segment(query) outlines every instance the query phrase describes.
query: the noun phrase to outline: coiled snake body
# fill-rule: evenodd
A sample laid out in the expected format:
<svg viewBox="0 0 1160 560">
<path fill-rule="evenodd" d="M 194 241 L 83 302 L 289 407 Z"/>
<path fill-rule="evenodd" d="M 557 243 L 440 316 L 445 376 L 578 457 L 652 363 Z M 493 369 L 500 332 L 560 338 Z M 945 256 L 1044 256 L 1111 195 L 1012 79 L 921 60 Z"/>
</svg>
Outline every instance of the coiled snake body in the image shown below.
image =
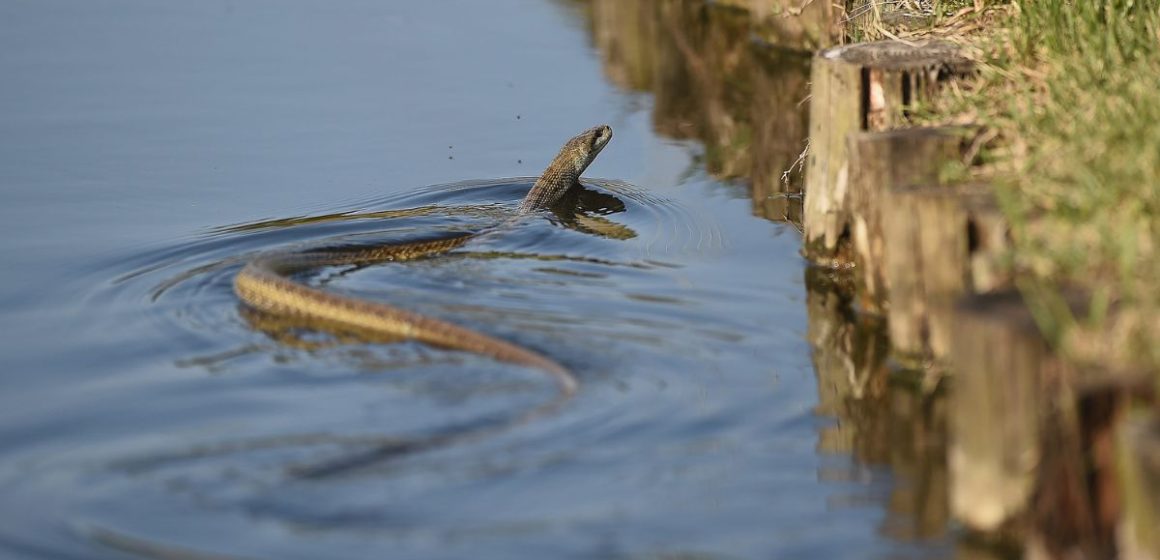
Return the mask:
<svg viewBox="0 0 1160 560">
<path fill-rule="evenodd" d="M 390 305 L 327 292 L 292 280 L 288 275 L 294 272 L 327 266 L 364 265 L 389 261 L 401 261 L 450 251 L 483 232 L 476 232 L 433 240 L 351 249 L 284 252 L 260 256 L 247 263 L 234 280 L 234 291 L 246 305 L 267 313 L 323 322 L 390 336 L 416 340 L 438 346 L 481 354 L 499 360 L 537 368 L 551 375 L 558 387 L 559 395 L 553 402 L 533 411 L 524 417 L 540 414 L 571 396 L 578 388 L 576 378 L 559 363 L 537 352 L 476 331 Z M 587 130 L 569 140 L 535 183 L 518 208 L 518 215 L 549 208 L 563 197 L 611 138 L 613 130 L 605 124 Z"/>
</svg>

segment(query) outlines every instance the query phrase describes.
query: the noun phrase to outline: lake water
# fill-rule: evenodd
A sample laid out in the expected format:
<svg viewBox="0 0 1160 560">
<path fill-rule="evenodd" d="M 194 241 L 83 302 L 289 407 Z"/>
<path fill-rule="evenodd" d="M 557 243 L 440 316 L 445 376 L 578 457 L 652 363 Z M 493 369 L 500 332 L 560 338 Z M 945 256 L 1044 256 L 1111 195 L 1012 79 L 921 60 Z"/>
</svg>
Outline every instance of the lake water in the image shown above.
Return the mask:
<svg viewBox="0 0 1160 560">
<path fill-rule="evenodd" d="M 503 0 L 485 2 L 45 0 L 0 3 L 0 260 L 6 264 L 0 280 L 0 558 L 906 558 L 952 556 L 957 544 L 947 528 L 940 397 L 889 375 L 880 324 L 850 312 L 839 278 L 807 268 L 799 253 L 795 175 L 781 177 L 804 147 L 808 55 L 752 37 L 740 15 L 690 2 Z M 309 283 L 437 316 L 536 349 L 575 371 L 581 390 L 556 413 L 476 441 L 359 464 L 317 477 L 295 476 L 305 468 L 365 455 L 385 441 L 412 440 L 509 419 L 553 397 L 553 384 L 535 371 L 415 343 L 376 344 L 303 328 L 246 310 L 231 291 L 231 279 L 249 255 L 290 246 L 391 241 L 486 225 L 509 214 L 566 138 L 600 122 L 613 126 L 616 136 L 587 173 L 586 191 L 570 209 L 531 217 L 438 258 L 311 275 Z"/>
</svg>

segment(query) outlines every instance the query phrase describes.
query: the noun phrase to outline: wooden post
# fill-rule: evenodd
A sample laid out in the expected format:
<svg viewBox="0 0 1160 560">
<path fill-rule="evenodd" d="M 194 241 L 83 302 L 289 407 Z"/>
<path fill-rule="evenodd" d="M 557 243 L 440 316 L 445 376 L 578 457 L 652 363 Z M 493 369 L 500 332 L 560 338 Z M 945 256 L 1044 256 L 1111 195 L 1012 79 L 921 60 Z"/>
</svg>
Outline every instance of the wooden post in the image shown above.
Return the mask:
<svg viewBox="0 0 1160 560">
<path fill-rule="evenodd" d="M 1010 227 L 1006 217 L 998 206 L 997 200 L 986 191 L 980 194 L 977 189 L 975 194 L 971 195 L 963 202 L 967 205 L 968 215 L 968 245 L 970 257 L 969 270 L 969 284 L 972 292 L 983 293 L 1006 288 L 1012 284 L 1011 270 L 1007 260 L 1011 246 L 1010 237 Z"/>
<path fill-rule="evenodd" d="M 1143 415 L 1124 423 L 1118 435 L 1117 448 L 1117 468 L 1119 472 L 1120 490 L 1124 503 L 1124 514 L 1119 530 L 1118 546 L 1121 557 L 1129 559 L 1160 559 L 1160 422 L 1154 410 L 1151 415 Z"/>
<path fill-rule="evenodd" d="M 948 163 L 961 160 L 965 141 L 974 129 L 962 127 L 940 127 L 903 129 L 881 132 L 855 132 L 848 136 L 850 169 L 849 200 L 851 233 L 856 283 L 862 310 L 879 314 L 885 310 L 887 290 L 884 273 L 889 245 L 884 241 L 881 208 L 894 205 L 893 188 L 918 184 L 938 185 L 941 168 Z"/>
<path fill-rule="evenodd" d="M 1054 353 L 1037 327 L 1028 306 L 1017 292 L 1012 290 L 962 298 L 954 310 L 956 319 L 949 327 L 954 378 L 949 404 L 950 428 L 948 458 L 951 475 L 951 504 L 954 515 L 972 530 L 1023 541 L 1028 558 L 1102 558 L 1114 555 L 1117 524 L 1122 558 L 1160 558 L 1132 553 L 1160 543 L 1156 514 L 1160 509 L 1160 425 L 1153 421 L 1145 431 L 1124 424 L 1130 410 L 1142 402 L 1154 407 L 1153 376 L 1146 371 L 1101 364 L 1099 368 L 1077 365 Z M 1078 317 L 1086 314 L 1084 293 L 1066 290 L 1060 300 Z M 1135 520 L 1152 532 L 1126 529 Z M 1139 474 L 1151 468 L 1153 474 Z"/>
<path fill-rule="evenodd" d="M 1040 419 L 1047 398 L 1044 393 L 1049 380 L 1058 380 L 1071 376 L 1064 365 L 1051 354 L 1031 315 L 1016 292 L 967 296 L 957 306 L 958 319 L 954 324 L 951 358 L 956 368 L 949 403 L 950 441 L 948 459 L 952 482 L 950 494 L 952 513 L 967 526 L 978 531 L 995 532 L 1025 520 L 1036 485 L 1036 470 L 1042 459 Z"/>
<path fill-rule="evenodd" d="M 1023 534 L 1030 557 L 1109 557 L 1122 494 L 1113 486 L 1112 435 L 1131 402 L 1149 398 L 1146 379 L 1135 372 L 1087 369 L 1071 364 L 1051 351 L 1021 296 L 1014 291 L 964 297 L 957 306 L 951 350 L 955 374 L 950 400 L 950 443 L 948 458 L 952 479 L 951 502 L 954 515 L 973 530 L 1000 534 L 1014 528 Z M 1080 295 L 1068 292 L 1065 302 L 1078 312 L 1082 307 Z"/>
<path fill-rule="evenodd" d="M 808 258 L 827 264 L 839 264 L 846 260 L 839 256 L 839 244 L 846 232 L 845 198 L 848 173 L 845 136 L 849 133 L 863 129 L 861 82 L 862 67 L 847 63 L 829 56 L 836 49 L 827 49 L 815 55 L 811 69 L 810 128 L 804 211 L 805 245 L 804 250 Z"/>
<path fill-rule="evenodd" d="M 936 41 L 914 44 L 895 41 L 880 41 L 841 46 L 819 51 L 814 57 L 811 70 L 810 151 L 807 168 L 805 210 L 805 254 L 814 261 L 828 265 L 846 265 L 850 263 L 848 244 L 849 235 L 847 189 L 850 172 L 846 136 L 851 132 L 896 128 L 907 120 L 906 109 L 918 101 L 932 96 L 942 81 L 970 72 L 972 67 L 953 45 Z"/>
<path fill-rule="evenodd" d="M 882 272 L 882 279 L 870 281 L 884 283 L 889 292 L 888 320 L 895 354 L 904 361 L 924 362 L 930 359 L 943 360 L 948 354 L 954 319 L 953 303 L 961 294 L 999 287 L 1002 282 L 993 262 L 1007 246 L 1002 217 L 987 186 L 975 183 L 952 186 L 896 186 L 880 202 L 881 242 L 875 241 L 870 224 L 866 226 L 868 259 L 876 256 L 872 251 L 881 244 L 881 264 L 867 263 L 870 273 Z M 973 285 L 976 275 L 985 284 L 980 287 Z M 975 265 L 986 273 L 974 274 Z"/>
<path fill-rule="evenodd" d="M 1036 484 L 1026 538 L 1027 556 L 1033 558 L 1110 558 L 1114 556 L 1114 530 L 1119 508 L 1119 497 L 1112 484 L 1111 447 L 1110 437 L 1121 412 L 1129 403 L 1129 393 L 1113 387 L 1083 392 L 1078 387 L 1079 379 L 1046 380 L 1046 393 L 1041 400 L 1041 463 L 1035 471 Z"/>
</svg>

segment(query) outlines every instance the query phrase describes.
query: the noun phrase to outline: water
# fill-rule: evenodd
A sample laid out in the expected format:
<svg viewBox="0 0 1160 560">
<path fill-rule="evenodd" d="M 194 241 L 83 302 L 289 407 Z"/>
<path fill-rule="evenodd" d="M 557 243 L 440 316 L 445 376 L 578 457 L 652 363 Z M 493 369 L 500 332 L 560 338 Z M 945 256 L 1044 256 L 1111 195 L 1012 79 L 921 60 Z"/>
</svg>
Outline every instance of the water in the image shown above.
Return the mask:
<svg viewBox="0 0 1160 560">
<path fill-rule="evenodd" d="M 546 1 L 345 3 L 118 0 L 11 2 L 0 5 L 0 235 L 0 299 L 5 335 L 0 344 L 0 556 L 15 558 L 199 557 L 281 558 L 923 557 L 949 554 L 937 445 L 939 402 L 884 378 L 881 330 L 850 312 L 824 274 L 806 270 L 782 173 L 803 146 L 806 57 L 749 42 L 733 16 L 685 4 Z M 535 371 L 412 343 L 374 344 L 299 328 L 240 307 L 229 283 L 247 255 L 288 246 L 397 240 L 486 225 L 508 214 L 565 138 L 599 122 L 611 124 L 616 136 L 588 172 L 587 192 L 570 210 L 533 216 L 436 259 L 350 270 L 326 269 L 308 277 L 311 283 L 435 315 L 537 349 L 574 370 L 582 388 L 558 413 L 486 439 L 302 479 L 295 470 L 357 455 L 386 441 L 414 439 L 510 418 L 551 398 L 553 385 Z M 721 59 L 698 78 L 675 53 L 719 53 Z M 619 30 L 616 5 L 651 15 Z"/>
</svg>

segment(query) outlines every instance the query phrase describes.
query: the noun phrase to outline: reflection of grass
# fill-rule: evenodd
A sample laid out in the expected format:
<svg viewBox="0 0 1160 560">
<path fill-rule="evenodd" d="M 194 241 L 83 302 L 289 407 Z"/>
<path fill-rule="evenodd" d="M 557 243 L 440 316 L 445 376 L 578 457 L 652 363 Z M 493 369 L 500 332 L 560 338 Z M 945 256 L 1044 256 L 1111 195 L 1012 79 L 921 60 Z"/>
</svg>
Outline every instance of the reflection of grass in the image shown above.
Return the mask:
<svg viewBox="0 0 1160 560">
<path fill-rule="evenodd" d="M 1088 360 L 1114 356 L 1160 367 L 1160 348 L 1149 342 L 1160 334 L 1160 293 L 1154 285 L 1160 277 L 1158 214 L 1160 210 L 1160 0 L 1089 0 L 1069 2 L 1014 0 L 1010 2 L 987 2 L 1012 17 L 990 19 L 1001 27 L 988 29 L 975 44 L 986 62 L 977 83 L 969 85 L 970 93 L 950 97 L 951 110 L 983 122 L 995 131 L 995 141 L 983 155 L 997 181 L 1002 207 L 1012 221 L 1021 288 L 1035 308 L 1046 332 L 1065 336 L 1069 350 Z M 1079 284 L 1092 294 L 1092 318 L 1073 319 L 1058 294 L 1060 285 Z M 1083 337 L 1086 326 L 1114 333 L 1114 342 L 1092 342 L 1110 337 Z M 1117 309 L 1114 325 L 1103 316 L 1110 305 Z"/>
</svg>

